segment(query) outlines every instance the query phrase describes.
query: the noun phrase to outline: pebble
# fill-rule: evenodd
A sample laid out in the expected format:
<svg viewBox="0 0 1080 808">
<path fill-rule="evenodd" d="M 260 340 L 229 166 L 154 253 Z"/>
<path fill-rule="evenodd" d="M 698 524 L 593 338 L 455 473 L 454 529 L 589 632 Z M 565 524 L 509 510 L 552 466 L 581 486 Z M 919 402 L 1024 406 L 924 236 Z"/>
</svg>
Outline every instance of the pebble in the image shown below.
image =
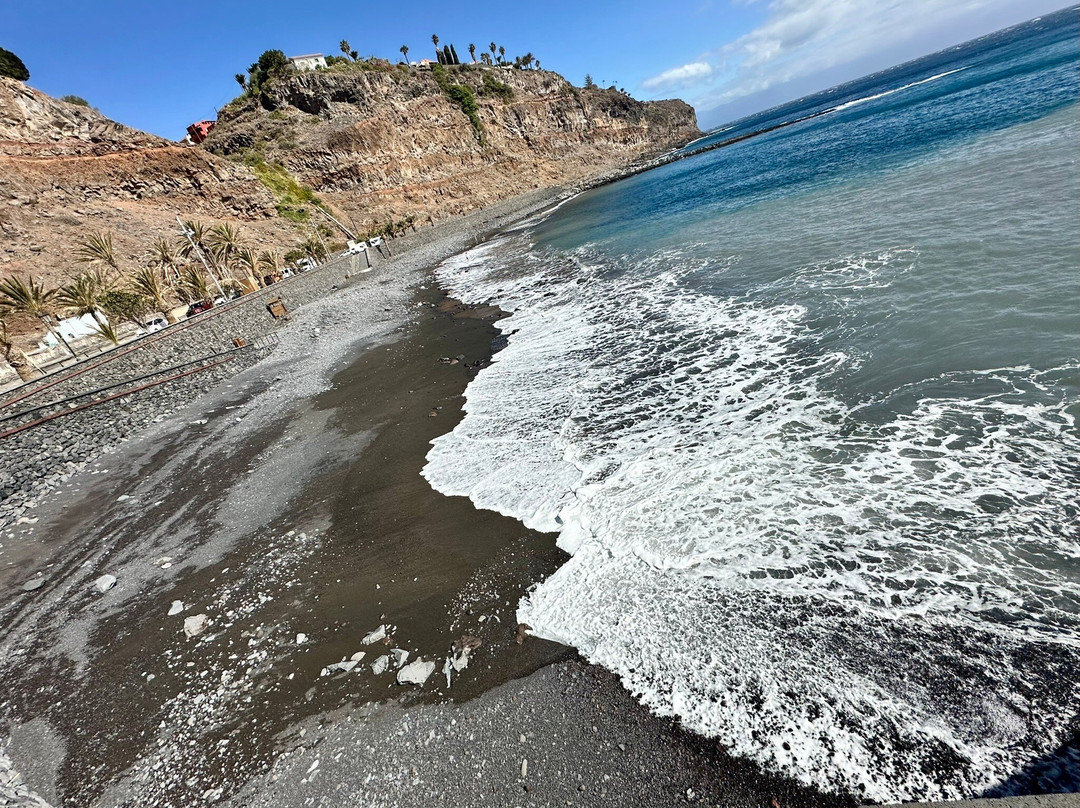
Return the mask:
<svg viewBox="0 0 1080 808">
<path fill-rule="evenodd" d="M 183 629 L 185 636 L 190 638 L 195 637 L 202 633 L 205 629 L 209 621 L 208 615 L 204 614 L 195 615 L 185 618 Z"/>
</svg>

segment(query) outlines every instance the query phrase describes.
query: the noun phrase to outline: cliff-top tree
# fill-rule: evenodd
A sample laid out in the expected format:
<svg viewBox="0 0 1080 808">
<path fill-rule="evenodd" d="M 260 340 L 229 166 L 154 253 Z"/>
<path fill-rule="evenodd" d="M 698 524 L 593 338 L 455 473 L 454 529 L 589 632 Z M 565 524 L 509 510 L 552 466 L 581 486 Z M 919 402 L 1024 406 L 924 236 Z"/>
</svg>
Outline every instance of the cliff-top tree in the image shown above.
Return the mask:
<svg viewBox="0 0 1080 808">
<path fill-rule="evenodd" d="M 399 49 L 403 56 L 405 62 L 408 63 L 408 53 L 409 49 L 407 45 L 402 45 Z"/>
<path fill-rule="evenodd" d="M 284 74 L 290 65 L 289 61 L 282 50 L 273 49 L 266 51 L 259 57 L 258 61 L 249 67 L 249 89 L 256 91 L 270 78 Z"/>
<path fill-rule="evenodd" d="M 501 46 L 498 48 L 499 54 L 499 63 L 502 64 L 505 62 L 505 47 Z"/>
<path fill-rule="evenodd" d="M 352 50 L 350 43 L 346 40 L 343 39 L 339 44 L 340 50 L 346 57 L 350 57 Z"/>
<path fill-rule="evenodd" d="M 0 76 L 9 77 L 21 81 L 26 81 L 30 78 L 30 73 L 20 58 L 15 54 L 3 48 L 0 48 Z"/>
<path fill-rule="evenodd" d="M 437 61 L 441 61 L 441 53 L 438 47 L 439 43 L 439 37 L 433 34 L 431 38 L 436 51 Z"/>
<path fill-rule="evenodd" d="M 476 44 L 469 43 L 468 49 L 470 54 L 471 61 L 475 63 L 476 59 Z"/>
<path fill-rule="evenodd" d="M 460 65 L 461 63 L 455 48 L 452 43 L 450 46 L 450 52 L 453 60 L 453 64 Z"/>
<path fill-rule="evenodd" d="M 491 42 L 489 45 L 489 52 L 490 50 L 492 60 L 494 61 L 497 51 L 497 46 L 495 42 Z"/>
<path fill-rule="evenodd" d="M 586 74 L 584 78 L 584 85 L 583 85 L 585 89 L 595 89 L 596 85 L 591 75 L 592 74 Z"/>
</svg>

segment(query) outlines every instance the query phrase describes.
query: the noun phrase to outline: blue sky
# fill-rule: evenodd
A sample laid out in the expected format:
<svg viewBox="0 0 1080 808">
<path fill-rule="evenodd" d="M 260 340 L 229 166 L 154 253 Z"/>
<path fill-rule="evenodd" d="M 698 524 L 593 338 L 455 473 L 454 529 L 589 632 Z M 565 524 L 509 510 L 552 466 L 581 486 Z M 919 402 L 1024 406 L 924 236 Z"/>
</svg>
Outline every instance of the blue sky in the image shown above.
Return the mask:
<svg viewBox="0 0 1080 808">
<path fill-rule="evenodd" d="M 410 60 L 431 55 L 433 32 L 464 56 L 471 41 L 481 49 L 493 40 L 505 46 L 509 57 L 531 51 L 546 67 L 560 72 L 579 85 L 587 72 L 604 85 L 614 82 L 640 98 L 682 97 L 696 106 L 703 126 L 711 126 L 1063 7 L 1060 0 L 696 0 L 597 2 L 403 2 L 399 3 L 246 1 L 163 4 L 128 0 L 37 2 L 14 0 L 0 4 L 0 45 L 18 54 L 31 70 L 30 84 L 52 95 L 77 94 L 119 122 L 171 138 L 180 138 L 190 121 L 210 117 L 240 90 L 233 79 L 268 48 L 279 48 L 290 55 L 313 52 L 337 53 L 338 41 L 346 38 L 359 53 L 397 59 L 400 45 L 410 46 Z"/>
</svg>

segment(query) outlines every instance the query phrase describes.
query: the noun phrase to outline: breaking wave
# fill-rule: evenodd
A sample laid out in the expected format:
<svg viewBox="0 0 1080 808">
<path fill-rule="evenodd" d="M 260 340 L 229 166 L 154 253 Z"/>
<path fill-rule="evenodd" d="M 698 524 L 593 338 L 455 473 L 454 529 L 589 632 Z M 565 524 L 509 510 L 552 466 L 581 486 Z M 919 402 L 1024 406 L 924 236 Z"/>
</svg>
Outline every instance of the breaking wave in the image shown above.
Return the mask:
<svg viewBox="0 0 1080 808">
<path fill-rule="evenodd" d="M 613 258 L 587 246 L 570 253 L 532 248 L 523 232 L 451 259 L 439 270 L 440 283 L 466 302 L 494 302 L 513 314 L 499 323 L 509 343 L 467 389 L 466 416 L 454 431 L 435 440 L 423 473 L 437 490 L 519 519 L 536 530 L 554 531 L 572 559 L 521 602 L 518 616 L 541 636 L 575 646 L 585 657 L 618 673 L 627 687 L 649 707 L 723 743 L 728 749 L 819 787 L 849 790 L 875 800 L 962 797 L 981 793 L 1061 742 L 1078 709 L 1076 671 L 1080 669 L 1080 550 L 1076 534 L 1080 444 L 1067 403 L 1077 364 L 1041 370 L 1020 366 L 950 374 L 873 399 L 848 401 L 837 390 L 863 359 L 830 337 L 851 327 L 860 294 L 890 284 L 916 265 L 918 252 L 901 246 L 805 266 L 746 295 L 711 295 L 702 279 L 721 277 L 739 262 L 675 250 Z M 813 288 L 835 314 L 810 329 L 806 308 L 787 302 L 800 284 Z"/>
</svg>

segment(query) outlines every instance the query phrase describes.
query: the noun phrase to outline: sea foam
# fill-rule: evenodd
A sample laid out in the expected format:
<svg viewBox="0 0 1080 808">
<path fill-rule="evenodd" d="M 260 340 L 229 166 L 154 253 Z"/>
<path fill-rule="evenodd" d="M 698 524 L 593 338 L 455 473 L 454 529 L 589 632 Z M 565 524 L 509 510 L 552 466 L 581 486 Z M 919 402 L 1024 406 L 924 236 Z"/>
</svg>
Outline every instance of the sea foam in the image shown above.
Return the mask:
<svg viewBox="0 0 1080 808">
<path fill-rule="evenodd" d="M 847 789 L 876 800 L 960 797 L 981 793 L 1061 742 L 1078 703 L 1067 672 L 1080 668 L 1080 594 L 1077 543 L 1061 526 L 1075 523 L 1078 443 L 1066 405 L 1065 380 L 1077 367 L 1041 371 L 1020 367 L 947 375 L 884 419 L 877 401 L 842 401 L 829 383 L 858 367 L 859 357 L 813 339 L 803 307 L 782 303 L 791 284 L 809 283 L 835 302 L 834 328 L 844 329 L 846 302 L 909 271 L 918 254 L 900 246 L 800 268 L 753 297 L 723 297 L 695 291 L 694 275 L 720 276 L 736 263 L 672 250 L 614 258 L 587 247 L 568 254 L 532 248 L 523 232 L 444 263 L 439 280 L 464 301 L 496 303 L 513 314 L 499 323 L 509 343 L 467 389 L 466 416 L 454 431 L 435 440 L 423 473 L 435 488 L 553 533 L 573 558 L 520 604 L 519 619 L 545 637 L 575 646 L 589 659 L 610 668 L 648 706 L 770 768 L 824 788 Z"/>
</svg>

